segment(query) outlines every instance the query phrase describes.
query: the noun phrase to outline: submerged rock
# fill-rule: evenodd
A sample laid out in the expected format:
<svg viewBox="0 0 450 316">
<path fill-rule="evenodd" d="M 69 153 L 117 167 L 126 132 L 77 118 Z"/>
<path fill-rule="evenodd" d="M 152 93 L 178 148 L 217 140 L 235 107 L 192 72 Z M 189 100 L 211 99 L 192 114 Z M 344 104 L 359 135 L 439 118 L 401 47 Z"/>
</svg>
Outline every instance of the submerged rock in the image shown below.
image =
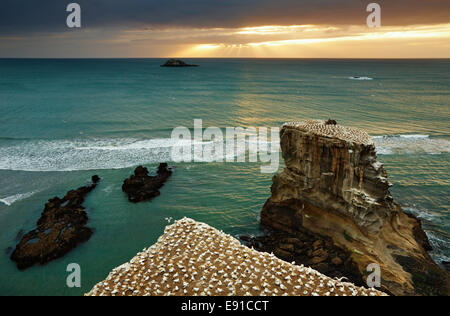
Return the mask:
<svg viewBox="0 0 450 316">
<path fill-rule="evenodd" d="M 122 189 L 128 196 L 129 202 L 136 203 L 150 200 L 160 195 L 159 189 L 167 182 L 172 173 L 167 163 L 161 163 L 158 168 L 156 176 L 149 176 L 149 172 L 147 168 L 140 166 L 135 169 L 134 175 L 124 181 Z"/>
<path fill-rule="evenodd" d="M 282 151 L 286 166 L 283 172 L 273 178 L 272 195 L 263 208 L 261 215 L 261 224 L 293 234 L 306 230 L 332 239 L 333 244 L 350 253 L 352 261 L 356 263 L 357 270 L 355 274 L 367 275 L 367 267 L 373 263 L 379 264 L 381 271 L 381 282 L 382 290 L 397 295 L 449 295 L 450 275 L 439 267 L 426 252 L 432 249 L 419 220 L 413 216 L 405 214 L 399 205 L 394 202 L 389 190 L 390 184 L 382 164 L 377 161 L 375 147 L 370 136 L 363 131 L 323 121 L 308 121 L 297 123 L 289 123 L 284 125 L 280 134 Z M 324 257 L 316 256 L 315 262 L 321 261 Z M 333 264 L 340 260 L 333 260 Z"/>
<path fill-rule="evenodd" d="M 20 229 L 16 236 L 16 239 L 15 240 L 17 241 L 21 240 L 25 232 L 24 229 Z"/>
<path fill-rule="evenodd" d="M 170 59 L 164 64 L 160 66 L 163 67 L 198 67 L 198 65 L 188 64 L 181 60 L 175 59 Z"/>
<path fill-rule="evenodd" d="M 16 247 L 11 256 L 11 260 L 15 261 L 19 269 L 23 270 L 32 266 L 37 263 L 44 264 L 50 261 L 61 257 L 69 252 L 79 244 L 87 241 L 92 236 L 92 230 L 86 226 L 88 217 L 82 205 L 87 194 L 89 193 L 96 187 L 99 180 L 98 175 L 92 178 L 93 183 L 88 186 L 82 187 L 76 190 L 69 191 L 63 199 L 56 197 L 48 201 L 42 214 L 37 223 L 37 228 L 24 235 Z"/>
</svg>

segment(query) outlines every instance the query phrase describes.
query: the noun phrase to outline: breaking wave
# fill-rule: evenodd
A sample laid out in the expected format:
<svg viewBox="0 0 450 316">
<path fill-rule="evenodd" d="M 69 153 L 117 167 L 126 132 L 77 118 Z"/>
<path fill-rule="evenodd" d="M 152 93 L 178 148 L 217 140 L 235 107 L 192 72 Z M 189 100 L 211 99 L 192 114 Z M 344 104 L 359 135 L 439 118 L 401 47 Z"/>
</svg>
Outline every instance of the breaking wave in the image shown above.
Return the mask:
<svg viewBox="0 0 450 316">
<path fill-rule="evenodd" d="M 25 140 L 6 142 L 0 147 L 0 170 L 37 171 L 68 171 L 114 169 L 129 168 L 141 164 L 148 164 L 166 161 L 172 161 L 172 148 L 177 147 L 184 147 L 191 143 L 187 140 L 166 138 L 142 140 L 142 139 L 123 138 L 119 139 L 62 140 Z M 450 140 L 442 138 L 434 138 L 427 135 L 398 135 L 394 136 L 375 136 L 374 141 L 378 154 L 383 155 L 426 154 L 437 154 L 450 153 Z M 247 151 L 247 148 L 239 147 L 234 155 Z M 250 139 L 246 141 L 246 145 L 254 145 L 254 141 Z M 205 147 L 214 142 L 202 142 Z M 266 144 L 271 148 L 271 141 Z M 193 141 L 191 145 L 200 144 Z M 229 158 L 229 154 L 224 155 Z"/>
<path fill-rule="evenodd" d="M 364 77 L 354 76 L 353 77 L 349 77 L 348 79 L 353 80 L 360 80 L 365 81 L 363 80 L 368 80 L 370 81 L 374 79 L 369 77 Z"/>
<path fill-rule="evenodd" d="M 448 245 L 449 245 L 450 238 L 449 234 L 442 230 L 438 229 L 438 227 L 445 224 L 445 219 L 442 218 L 442 215 L 437 212 L 421 207 L 417 205 L 404 205 L 403 210 L 416 216 L 422 220 L 423 226 L 427 235 L 432 246 L 433 250 L 430 254 L 436 262 L 440 263 L 444 261 L 450 261 L 450 254 Z"/>
<path fill-rule="evenodd" d="M 34 192 L 22 193 L 24 194 L 18 194 L 3 198 L 4 199 L 0 199 L 0 203 L 2 203 L 8 206 L 10 206 L 16 202 L 26 199 L 30 197 L 36 193 L 36 192 L 32 191 Z"/>
<path fill-rule="evenodd" d="M 377 136 L 373 137 L 375 145 L 377 149 L 377 153 L 381 155 L 408 154 L 437 154 L 450 153 L 450 141 L 442 138 L 434 138 L 427 135 L 419 135 L 406 135 L 384 136 Z"/>
<path fill-rule="evenodd" d="M 31 140 L 16 142 L 12 145 L 0 147 L 0 170 L 33 171 L 70 171 L 116 169 L 130 168 L 140 164 L 147 164 L 172 161 L 172 148 L 177 147 L 185 147 L 200 144 L 205 146 L 212 144 L 214 142 L 191 142 L 187 140 L 167 138 L 145 140 L 133 139 L 59 140 Z M 245 148 L 238 147 L 234 155 L 236 157 L 240 152 L 245 152 Z M 193 156 L 198 158 L 195 152 Z M 228 159 L 231 155 L 225 155 Z M 247 141 L 247 145 L 251 142 Z"/>
<path fill-rule="evenodd" d="M 44 140 L 26 141 L 20 142 L 10 146 L 0 147 L 0 169 L 7 170 L 36 171 L 70 171 L 85 170 L 108 169 L 118 169 L 130 167 L 140 164 L 157 162 L 170 160 L 171 147 L 176 146 L 182 146 L 186 144 L 181 140 L 168 139 L 139 140 L 133 139 L 114 139 L 82 140 L 58 140 L 50 141 Z"/>
<path fill-rule="evenodd" d="M 403 205 L 403 210 L 416 216 L 420 219 L 429 222 L 435 222 L 440 220 L 440 218 L 439 214 L 437 214 L 429 210 L 423 208 L 416 205 Z"/>
</svg>

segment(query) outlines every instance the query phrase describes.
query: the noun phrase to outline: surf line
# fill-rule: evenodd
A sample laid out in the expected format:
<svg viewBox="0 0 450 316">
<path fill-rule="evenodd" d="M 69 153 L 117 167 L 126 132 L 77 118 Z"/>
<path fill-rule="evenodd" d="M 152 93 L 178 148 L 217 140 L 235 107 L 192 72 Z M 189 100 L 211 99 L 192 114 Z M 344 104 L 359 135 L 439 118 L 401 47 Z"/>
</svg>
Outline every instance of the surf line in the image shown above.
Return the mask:
<svg viewBox="0 0 450 316">
<path fill-rule="evenodd" d="M 6 205 L 6 206 L 10 206 L 16 202 L 22 200 L 26 199 L 30 197 L 36 193 L 36 192 L 32 191 L 34 192 L 22 193 L 24 194 L 18 194 L 6 197 L 2 199 L 0 199 L 0 202 Z"/>
</svg>

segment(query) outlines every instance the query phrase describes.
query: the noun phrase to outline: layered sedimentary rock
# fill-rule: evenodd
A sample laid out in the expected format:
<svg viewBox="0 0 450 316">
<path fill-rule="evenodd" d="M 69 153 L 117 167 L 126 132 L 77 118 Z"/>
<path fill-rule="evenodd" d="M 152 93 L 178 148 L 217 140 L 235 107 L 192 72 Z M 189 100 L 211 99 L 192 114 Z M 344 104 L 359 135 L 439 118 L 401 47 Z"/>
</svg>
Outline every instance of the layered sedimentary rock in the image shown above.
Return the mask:
<svg viewBox="0 0 450 316">
<path fill-rule="evenodd" d="M 431 247 L 418 219 L 403 212 L 400 206 L 394 202 L 389 190 L 390 185 L 384 167 L 377 159 L 375 147 L 370 136 L 361 130 L 337 125 L 335 121 L 307 121 L 284 124 L 280 134 L 282 151 L 286 166 L 283 172 L 273 178 L 272 195 L 265 205 L 261 214 L 261 223 L 275 229 L 293 233 L 306 229 L 314 233 L 332 238 L 334 244 L 346 251 L 350 251 L 361 275 L 368 274 L 367 267 L 374 262 L 381 267 L 381 282 L 382 290 L 397 295 L 449 295 L 449 274 L 436 265 L 427 253 Z"/>
<path fill-rule="evenodd" d="M 16 262 L 18 268 L 22 270 L 30 267 L 37 263 L 44 264 L 52 260 L 62 257 L 74 248 L 79 244 L 88 241 L 92 234 L 92 230 L 86 226 L 88 221 L 88 217 L 82 205 L 87 194 L 95 188 L 100 179 L 97 175 L 92 178 L 92 184 L 75 190 L 69 191 L 63 199 L 56 197 L 48 201 L 42 214 L 37 223 L 37 228 L 24 235 L 12 254 L 11 259 Z"/>
<path fill-rule="evenodd" d="M 376 290 L 358 287 L 350 283 L 341 282 L 330 278 L 312 269 L 287 263 L 268 253 L 262 253 L 241 245 L 238 240 L 205 224 L 185 218 L 166 228 L 164 235 L 160 237 L 156 244 L 138 254 L 129 262 L 113 270 L 105 280 L 97 284 L 87 295 L 92 296 L 198 296 L 263 296 L 274 295 L 319 296 L 380 296 L 385 294 Z"/>
<path fill-rule="evenodd" d="M 129 202 L 136 203 L 144 201 L 148 201 L 160 195 L 159 189 L 166 183 L 170 176 L 171 176 L 172 172 L 166 163 L 161 163 L 158 168 L 156 176 L 150 176 L 147 168 L 140 166 L 135 169 L 134 175 L 124 181 L 122 189 L 128 196 Z"/>
</svg>

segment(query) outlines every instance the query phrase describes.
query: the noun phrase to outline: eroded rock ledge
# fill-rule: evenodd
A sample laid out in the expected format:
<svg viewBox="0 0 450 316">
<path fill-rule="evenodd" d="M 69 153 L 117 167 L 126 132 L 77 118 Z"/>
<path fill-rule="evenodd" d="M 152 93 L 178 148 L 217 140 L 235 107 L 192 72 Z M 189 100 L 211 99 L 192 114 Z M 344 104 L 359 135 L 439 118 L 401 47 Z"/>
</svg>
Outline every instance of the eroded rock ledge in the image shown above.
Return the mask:
<svg viewBox="0 0 450 316">
<path fill-rule="evenodd" d="M 272 253 L 277 257 L 288 262 L 295 262 L 296 265 L 304 265 L 332 278 L 345 279 L 358 286 L 367 286 L 363 281 L 363 277 L 352 258 L 352 253 L 335 246 L 331 238 L 319 235 L 305 229 L 298 230 L 294 233 L 278 230 L 268 229 L 264 227 L 264 235 L 260 236 L 243 235 L 239 237 L 247 246 L 263 252 Z"/>
<path fill-rule="evenodd" d="M 92 230 L 86 226 L 88 217 L 82 205 L 87 194 L 94 190 L 100 180 L 99 176 L 93 176 L 91 185 L 80 188 L 76 190 L 69 191 L 63 199 L 56 197 L 48 201 L 42 214 L 37 223 L 37 228 L 24 235 L 20 242 L 19 242 L 11 256 L 11 260 L 15 261 L 20 270 L 26 269 L 38 263 L 43 264 L 63 256 L 69 252 L 79 244 L 88 241 L 92 234 Z"/>
<path fill-rule="evenodd" d="M 335 245 L 350 253 L 361 275 L 367 274 L 366 269 L 369 264 L 376 263 L 381 267 L 382 290 L 397 295 L 448 295 L 450 286 L 449 275 L 433 262 L 427 252 L 432 249 L 418 219 L 403 212 L 400 206 L 394 202 L 389 190 L 390 185 L 383 165 L 377 161 L 376 150 L 371 138 L 367 133 L 357 129 L 337 125 L 335 121 L 307 121 L 284 124 L 280 134 L 283 155 L 286 165 L 284 171 L 273 178 L 272 195 L 265 205 L 261 214 L 261 223 L 272 228 L 294 234 L 305 229 L 317 234 L 331 238 Z"/>
<path fill-rule="evenodd" d="M 273 255 L 256 251 L 240 244 L 238 240 L 205 224 L 185 218 L 166 228 L 164 235 L 160 237 L 157 243 L 139 253 L 129 262 L 113 270 L 105 280 L 97 284 L 87 295 L 92 296 L 236 296 L 267 296 L 272 295 L 319 296 L 381 296 L 385 294 L 374 289 L 365 289 L 349 283 L 334 280 L 310 268 L 290 264 L 277 258 Z"/>
</svg>

